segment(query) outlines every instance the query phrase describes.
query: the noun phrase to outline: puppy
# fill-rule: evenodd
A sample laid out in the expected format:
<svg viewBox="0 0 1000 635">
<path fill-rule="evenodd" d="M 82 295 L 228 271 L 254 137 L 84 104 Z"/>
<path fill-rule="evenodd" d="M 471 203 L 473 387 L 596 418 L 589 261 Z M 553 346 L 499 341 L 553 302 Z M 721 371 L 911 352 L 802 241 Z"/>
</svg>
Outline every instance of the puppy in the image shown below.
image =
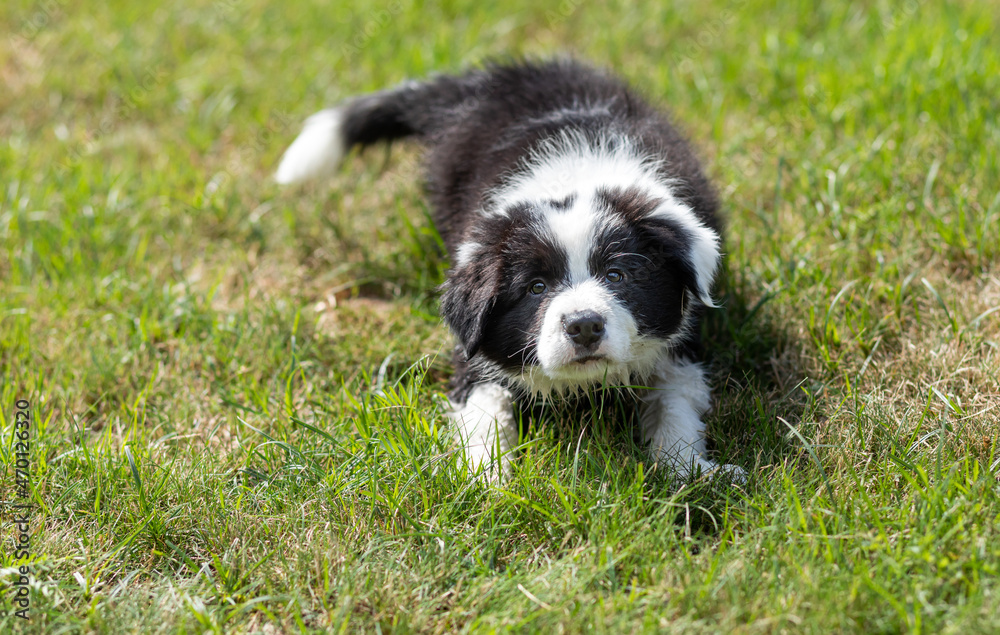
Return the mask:
<svg viewBox="0 0 1000 635">
<path fill-rule="evenodd" d="M 451 415 L 459 430 L 470 466 L 491 479 L 509 469 L 510 453 L 520 438 L 515 408 L 537 399 L 572 398 L 590 386 L 627 386 L 639 409 L 637 436 L 647 444 L 653 459 L 668 463 L 682 479 L 720 468 L 706 457 L 704 415 L 711 401 L 704 371 L 697 360 L 699 323 L 706 307 L 713 307 L 711 288 L 720 260 L 720 227 L 715 194 L 687 143 L 667 119 L 616 78 L 573 61 L 492 65 L 457 76 L 443 76 L 352 99 L 311 116 L 282 159 L 275 180 L 286 185 L 331 174 L 352 147 L 414 136 L 427 145 L 427 186 L 437 228 L 450 254 L 451 264 L 441 299 L 441 313 L 457 339 Z M 721 466 L 734 481 L 746 478 L 740 467 Z"/>
</svg>

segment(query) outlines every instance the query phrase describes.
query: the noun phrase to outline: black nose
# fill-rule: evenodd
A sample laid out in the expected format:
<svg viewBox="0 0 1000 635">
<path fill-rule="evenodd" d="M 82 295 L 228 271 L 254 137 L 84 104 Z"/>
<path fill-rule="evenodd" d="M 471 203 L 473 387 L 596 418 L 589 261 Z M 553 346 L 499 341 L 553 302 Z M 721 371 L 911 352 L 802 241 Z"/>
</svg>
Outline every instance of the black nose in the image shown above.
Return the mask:
<svg viewBox="0 0 1000 635">
<path fill-rule="evenodd" d="M 591 346 L 603 337 L 605 322 L 602 316 L 593 311 L 583 311 L 568 315 L 563 320 L 565 332 L 575 344 L 586 347 Z"/>
</svg>

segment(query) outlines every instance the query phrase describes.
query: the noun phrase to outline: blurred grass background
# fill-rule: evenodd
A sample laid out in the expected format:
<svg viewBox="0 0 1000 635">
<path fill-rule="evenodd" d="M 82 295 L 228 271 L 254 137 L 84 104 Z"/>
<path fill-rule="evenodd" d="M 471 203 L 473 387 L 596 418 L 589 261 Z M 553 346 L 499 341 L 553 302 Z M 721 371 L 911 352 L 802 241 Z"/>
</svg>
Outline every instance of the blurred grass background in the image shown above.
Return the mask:
<svg viewBox="0 0 1000 635">
<path fill-rule="evenodd" d="M 1000 307 L 1000 42 L 997 7 L 991 2 L 603 2 L 281 3 L 253 0 L 158 3 L 13 0 L 0 5 L 0 392 L 2 500 L 13 498 L 13 402 L 30 399 L 35 419 L 32 620 L 0 616 L 0 628 L 27 632 L 622 631 L 720 632 L 991 632 L 1000 628 L 998 438 Z M 511 483 L 494 491 L 468 479 L 446 438 L 441 398 L 449 373 L 450 339 L 436 317 L 436 288 L 446 268 L 420 191 L 419 149 L 403 145 L 354 157 L 333 181 L 302 191 L 280 191 L 268 178 L 306 116 L 347 96 L 494 58 L 571 54 L 613 69 L 671 112 L 694 141 L 725 201 L 728 259 L 719 294 L 726 303 L 705 325 L 717 405 L 709 418 L 718 456 L 755 474 L 746 488 L 675 484 L 605 421 L 552 419 L 536 431 Z M 9 522 L 1 537 L 3 610 L 9 611 L 14 561 Z"/>
</svg>

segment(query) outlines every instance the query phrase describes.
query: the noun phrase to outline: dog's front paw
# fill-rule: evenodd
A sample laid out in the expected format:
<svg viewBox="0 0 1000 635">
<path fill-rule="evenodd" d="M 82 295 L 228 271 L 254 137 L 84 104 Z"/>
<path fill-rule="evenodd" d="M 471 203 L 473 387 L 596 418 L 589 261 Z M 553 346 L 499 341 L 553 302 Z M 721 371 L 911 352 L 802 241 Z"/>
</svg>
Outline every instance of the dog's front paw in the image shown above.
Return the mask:
<svg viewBox="0 0 1000 635">
<path fill-rule="evenodd" d="M 509 476 L 511 468 L 510 450 L 517 445 L 519 432 L 512 410 L 512 395 L 507 389 L 496 383 L 475 384 L 464 404 L 453 406 L 450 416 L 455 423 L 467 468 L 469 472 L 485 482 L 497 483 Z"/>
<path fill-rule="evenodd" d="M 745 485 L 748 479 L 748 474 L 742 467 L 732 464 L 725 464 L 721 465 L 717 465 L 714 470 L 717 475 L 725 477 L 732 483 L 738 485 Z"/>
<path fill-rule="evenodd" d="M 511 475 L 512 461 L 507 453 L 503 453 L 499 458 L 495 458 L 489 448 L 482 446 L 473 446 L 464 448 L 465 465 L 471 475 L 485 484 L 499 485 Z"/>
<path fill-rule="evenodd" d="M 746 471 L 739 466 L 732 464 L 718 464 L 714 462 L 703 458 L 699 456 L 694 461 L 693 469 L 687 472 L 680 470 L 681 475 L 686 476 L 717 478 L 723 478 L 732 484 L 741 485 L 746 483 L 748 477 Z"/>
</svg>

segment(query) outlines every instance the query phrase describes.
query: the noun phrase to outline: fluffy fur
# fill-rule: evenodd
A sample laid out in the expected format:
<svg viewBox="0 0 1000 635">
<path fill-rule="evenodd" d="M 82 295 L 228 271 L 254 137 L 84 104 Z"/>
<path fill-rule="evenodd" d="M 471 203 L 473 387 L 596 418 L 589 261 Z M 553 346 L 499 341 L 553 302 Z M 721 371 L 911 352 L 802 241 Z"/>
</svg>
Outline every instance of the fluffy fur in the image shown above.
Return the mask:
<svg viewBox="0 0 1000 635">
<path fill-rule="evenodd" d="M 704 373 L 697 361 L 697 327 L 705 308 L 712 306 L 711 286 L 719 264 L 721 240 L 716 198 L 688 145 L 669 121 L 615 77 L 576 63 L 566 61 L 537 64 L 496 65 L 457 76 L 443 76 L 356 98 L 313 116 L 283 157 L 275 179 L 290 184 L 330 173 L 350 148 L 406 137 L 417 137 L 427 145 L 427 182 L 436 225 L 452 258 L 441 301 L 441 313 L 458 340 L 452 391 L 453 417 L 471 467 L 491 476 L 509 468 L 510 453 L 520 438 L 515 409 L 534 398 L 570 398 L 592 384 L 644 387 L 624 391 L 638 400 L 640 432 L 654 459 L 668 462 L 681 476 L 719 468 L 705 457 L 704 415 L 710 397 Z M 739 467 L 722 466 L 736 480 L 744 477 Z"/>
</svg>

